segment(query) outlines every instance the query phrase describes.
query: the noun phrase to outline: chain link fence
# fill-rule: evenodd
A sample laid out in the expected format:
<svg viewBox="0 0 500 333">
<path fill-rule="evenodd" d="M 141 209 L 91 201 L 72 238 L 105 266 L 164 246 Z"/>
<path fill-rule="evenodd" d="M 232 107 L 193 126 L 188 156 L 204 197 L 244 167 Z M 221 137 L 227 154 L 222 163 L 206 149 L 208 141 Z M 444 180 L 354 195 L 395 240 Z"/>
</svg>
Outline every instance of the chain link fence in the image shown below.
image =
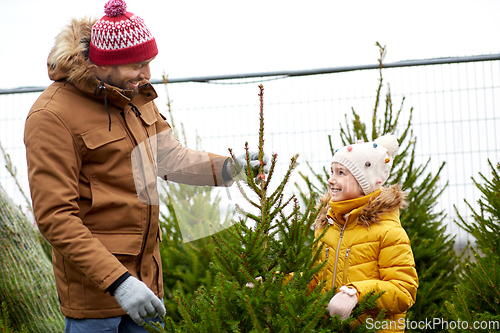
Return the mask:
<svg viewBox="0 0 500 333">
<path fill-rule="evenodd" d="M 307 162 L 318 172 L 331 161 L 328 135 L 332 136 L 333 146 L 341 146 L 340 129 L 352 116 L 353 109 L 367 125 L 371 124 L 371 116 L 374 108 L 379 76 L 378 65 L 352 67 L 343 67 L 304 71 L 265 73 L 180 79 L 170 79 L 166 86 L 160 81 L 152 81 L 159 95 L 157 104 L 161 112 L 168 117 L 167 103 L 170 97 L 174 122 L 178 130 L 183 125 L 188 146 L 228 156 L 228 148 L 232 148 L 236 154 L 243 153 L 246 141 L 255 151 L 258 141 L 258 86 L 261 82 L 265 87 L 264 101 L 266 151 L 278 153 L 277 179 L 285 172 L 289 159 L 296 154 L 300 154 L 298 171 L 308 174 Z M 395 110 L 402 107 L 401 124 L 406 122 L 413 107 L 412 128 L 417 139 L 417 160 L 421 165 L 430 159 L 428 171 L 434 174 L 445 161 L 438 186 L 446 187 L 436 206 L 436 210 L 445 211 L 449 233 L 456 235 L 456 248 L 463 248 L 470 237 L 458 229 L 454 222 L 456 218 L 455 205 L 461 215 L 466 217 L 471 214 L 463 199 L 474 205 L 480 196 L 471 179 L 481 180 L 479 174 L 489 177 L 488 159 L 493 163 L 500 162 L 500 59 L 500 55 L 411 61 L 384 65 L 383 75 L 385 92 L 390 89 Z M 0 90 L 0 141 L 17 170 L 18 180 L 25 193 L 29 193 L 23 138 L 24 120 L 31 106 L 39 95 L 40 88 Z M 26 202 L 7 170 L 3 167 L 0 171 L 0 182 L 17 204 L 25 206 Z M 290 182 L 302 183 L 297 171 Z M 293 184 L 288 191 L 298 192 Z M 2 165 L 6 162 L 0 157 Z"/>
</svg>

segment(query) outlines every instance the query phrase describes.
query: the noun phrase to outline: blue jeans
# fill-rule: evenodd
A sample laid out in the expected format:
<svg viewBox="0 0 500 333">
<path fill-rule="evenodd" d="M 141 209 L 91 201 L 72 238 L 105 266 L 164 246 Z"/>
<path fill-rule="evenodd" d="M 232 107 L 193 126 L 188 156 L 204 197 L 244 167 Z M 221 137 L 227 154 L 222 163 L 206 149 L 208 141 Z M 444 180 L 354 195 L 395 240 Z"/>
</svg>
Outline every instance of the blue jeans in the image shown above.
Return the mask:
<svg viewBox="0 0 500 333">
<path fill-rule="evenodd" d="M 65 333 L 113 333 L 147 333 L 146 329 L 133 321 L 130 316 L 126 315 L 122 316 L 102 319 L 83 319 L 65 318 Z M 157 316 L 156 318 L 151 318 L 145 319 L 146 323 L 152 323 L 159 322 L 163 324 L 161 318 Z"/>
</svg>

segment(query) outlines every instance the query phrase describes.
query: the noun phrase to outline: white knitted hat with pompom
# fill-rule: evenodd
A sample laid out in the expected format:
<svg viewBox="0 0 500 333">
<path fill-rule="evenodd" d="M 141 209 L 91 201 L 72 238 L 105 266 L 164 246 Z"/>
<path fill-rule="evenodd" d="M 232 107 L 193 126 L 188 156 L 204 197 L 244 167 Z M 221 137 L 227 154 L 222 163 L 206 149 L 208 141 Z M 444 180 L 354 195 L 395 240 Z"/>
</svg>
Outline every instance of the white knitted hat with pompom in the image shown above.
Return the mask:
<svg viewBox="0 0 500 333">
<path fill-rule="evenodd" d="M 332 163 L 337 162 L 341 164 L 349 170 L 357 180 L 365 195 L 369 194 L 381 187 L 387 180 L 390 174 L 394 159 L 396 157 L 399 146 L 397 139 L 393 134 L 387 134 L 378 138 L 373 142 L 360 142 L 338 149 L 333 156 Z"/>
</svg>

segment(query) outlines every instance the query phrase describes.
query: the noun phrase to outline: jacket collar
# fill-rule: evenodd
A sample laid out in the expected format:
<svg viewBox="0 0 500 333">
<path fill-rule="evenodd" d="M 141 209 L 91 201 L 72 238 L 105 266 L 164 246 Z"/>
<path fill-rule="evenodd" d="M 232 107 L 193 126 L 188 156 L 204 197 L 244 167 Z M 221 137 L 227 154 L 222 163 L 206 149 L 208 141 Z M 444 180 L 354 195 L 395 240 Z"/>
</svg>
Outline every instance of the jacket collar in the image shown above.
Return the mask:
<svg viewBox="0 0 500 333">
<path fill-rule="evenodd" d="M 329 203 L 330 208 L 328 212 L 328 216 L 333 218 L 335 221 L 341 225 L 344 225 L 351 222 L 355 220 L 359 214 L 359 213 L 368 203 L 371 198 L 380 195 L 381 189 L 379 189 L 374 192 L 368 195 L 358 198 L 350 200 L 335 202 L 330 200 Z M 348 217 L 346 221 L 347 215 Z"/>
<path fill-rule="evenodd" d="M 157 93 L 151 84 L 146 80 L 142 81 L 139 86 L 139 93 L 135 95 L 131 98 L 132 90 L 125 90 L 108 84 L 101 81 L 94 76 L 92 80 L 92 85 L 88 84 L 88 82 L 81 84 L 78 82 L 73 82 L 77 89 L 95 98 L 104 101 L 105 97 L 108 103 L 113 104 L 124 110 L 127 105 L 132 104 L 136 107 L 140 107 L 155 99 L 157 97 Z M 93 89 L 91 88 L 93 84 Z"/>
<path fill-rule="evenodd" d="M 343 226 L 345 223 L 344 215 L 349 213 L 348 223 L 355 221 L 367 227 L 379 222 L 382 215 L 399 211 L 399 209 L 405 206 L 406 193 L 402 191 L 399 185 L 392 185 L 387 187 L 383 187 L 370 195 L 358 199 L 335 203 L 334 205 L 335 209 L 330 205 L 331 200 L 331 195 L 329 191 L 323 195 L 318 206 L 319 213 L 314 225 L 316 230 L 323 229 L 329 224 L 328 219 L 333 219 Z"/>
</svg>

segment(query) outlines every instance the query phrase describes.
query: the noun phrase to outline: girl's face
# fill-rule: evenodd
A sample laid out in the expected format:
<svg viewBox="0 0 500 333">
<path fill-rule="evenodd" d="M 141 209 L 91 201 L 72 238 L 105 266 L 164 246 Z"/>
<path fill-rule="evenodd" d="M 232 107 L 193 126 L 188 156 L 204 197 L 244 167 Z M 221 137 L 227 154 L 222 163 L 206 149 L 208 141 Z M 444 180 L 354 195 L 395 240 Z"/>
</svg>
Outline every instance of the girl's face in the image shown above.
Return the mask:
<svg viewBox="0 0 500 333">
<path fill-rule="evenodd" d="M 331 175 L 328 181 L 330 189 L 332 196 L 331 200 L 335 202 L 349 200 L 359 198 L 364 196 L 363 192 L 357 181 L 347 168 L 340 163 L 334 162 L 331 166 Z"/>
</svg>

